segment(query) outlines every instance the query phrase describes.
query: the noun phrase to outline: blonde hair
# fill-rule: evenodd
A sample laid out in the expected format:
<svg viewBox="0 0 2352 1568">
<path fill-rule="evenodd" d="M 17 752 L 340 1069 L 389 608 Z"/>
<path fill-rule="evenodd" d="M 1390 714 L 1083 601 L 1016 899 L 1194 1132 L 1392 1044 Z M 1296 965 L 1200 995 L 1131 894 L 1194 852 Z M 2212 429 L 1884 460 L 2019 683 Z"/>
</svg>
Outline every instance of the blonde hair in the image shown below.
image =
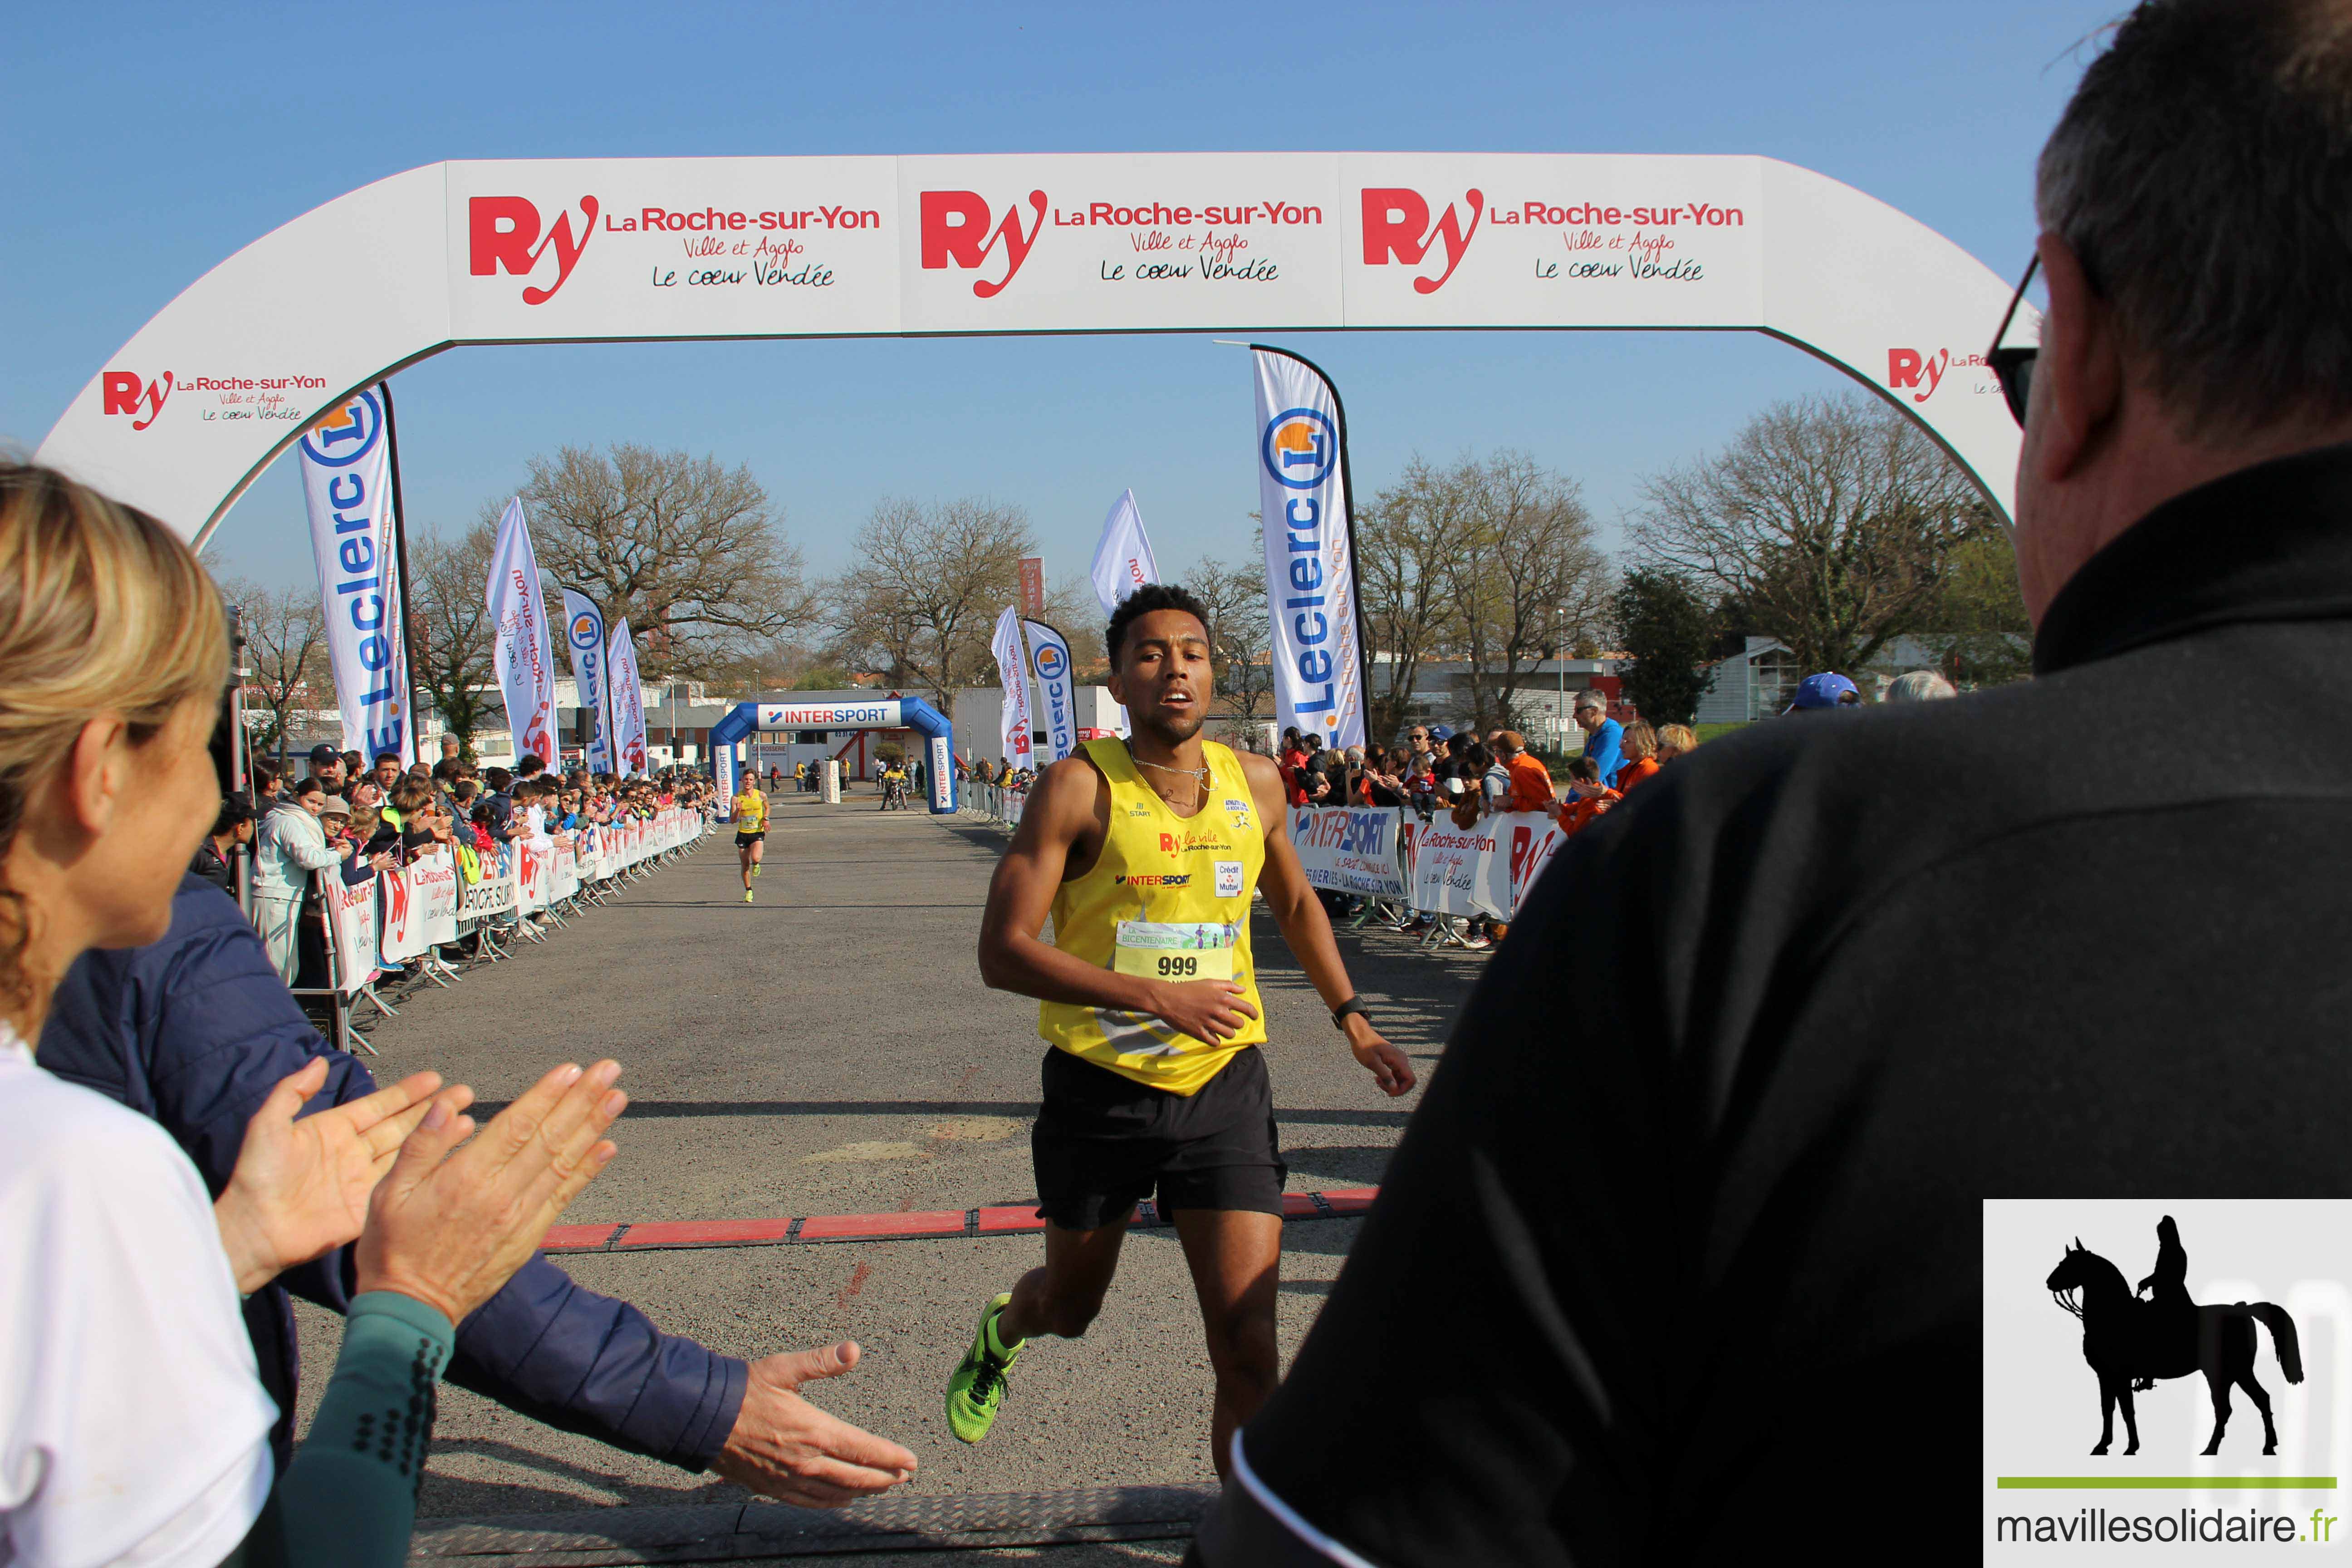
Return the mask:
<svg viewBox="0 0 2352 1568">
<path fill-rule="evenodd" d="M 1668 756 L 1684 754 L 1695 749 L 1699 742 L 1695 731 L 1687 726 L 1677 724 L 1668 724 L 1659 728 L 1655 735 L 1660 754 Z"/>
<path fill-rule="evenodd" d="M 1621 738 L 1621 749 L 1624 756 L 1636 760 L 1654 757 L 1658 748 L 1658 732 L 1645 721 L 1637 720 L 1624 726 Z"/>
<path fill-rule="evenodd" d="M 226 623 L 217 591 L 188 546 L 164 525 L 47 468 L 0 461 L 0 869 L 4 868 L 31 790 L 66 757 L 87 722 L 103 712 L 118 713 L 127 721 L 132 742 L 142 745 L 192 697 L 217 698 L 230 678 Z M 21 895 L 0 879 L 0 990 L 29 1005 L 35 983 L 21 969 L 32 916 Z"/>
</svg>

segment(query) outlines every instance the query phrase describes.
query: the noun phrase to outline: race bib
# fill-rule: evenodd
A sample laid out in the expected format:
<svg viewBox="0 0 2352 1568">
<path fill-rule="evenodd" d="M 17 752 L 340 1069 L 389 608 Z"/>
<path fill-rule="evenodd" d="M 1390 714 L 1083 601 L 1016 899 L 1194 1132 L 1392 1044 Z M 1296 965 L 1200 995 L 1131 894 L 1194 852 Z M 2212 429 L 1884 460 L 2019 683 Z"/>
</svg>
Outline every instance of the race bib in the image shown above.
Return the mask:
<svg viewBox="0 0 2352 1568">
<path fill-rule="evenodd" d="M 1209 979 L 1231 981 L 1233 974 L 1231 934 L 1224 922 L 1157 922 L 1131 921 L 1118 924 L 1114 962 L 1115 972 L 1147 978 L 1177 982 Z"/>
</svg>

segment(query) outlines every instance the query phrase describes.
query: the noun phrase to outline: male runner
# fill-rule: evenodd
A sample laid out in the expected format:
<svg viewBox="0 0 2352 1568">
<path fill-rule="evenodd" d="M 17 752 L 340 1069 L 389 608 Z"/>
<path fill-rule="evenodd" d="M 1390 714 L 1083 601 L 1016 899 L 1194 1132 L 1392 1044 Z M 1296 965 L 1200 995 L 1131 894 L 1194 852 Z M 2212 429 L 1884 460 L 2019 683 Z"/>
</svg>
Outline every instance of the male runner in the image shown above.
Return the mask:
<svg viewBox="0 0 2352 1568">
<path fill-rule="evenodd" d="M 1259 883 L 1287 942 L 1360 1063 L 1387 1095 L 1404 1095 L 1415 1083 L 1408 1060 L 1370 1025 L 1349 981 L 1324 912 L 1288 842 L 1283 783 L 1273 762 L 1200 739 L 1213 678 L 1203 608 L 1183 588 L 1152 584 L 1124 599 L 1108 624 L 1109 689 L 1130 715 L 1131 737 L 1095 740 L 1041 773 L 992 884 L 978 948 L 988 984 L 1038 997 L 1046 1053 L 1032 1151 L 1045 1229 L 1045 1262 L 985 1307 L 974 1342 L 948 1384 L 950 1428 L 967 1444 L 985 1437 L 1003 1403 L 1006 1376 L 1029 1335 L 1081 1336 L 1099 1310 L 1137 1202 L 1156 1193 L 1160 1212 L 1173 1216 L 1202 1309 L 1215 1382 L 1212 1457 L 1223 1475 L 1232 1433 L 1258 1408 L 1278 1381 L 1276 1321 L 1285 1164 L 1279 1156 L 1250 942 L 1251 892 Z M 1055 942 L 1038 937 L 1050 910 Z"/>
<path fill-rule="evenodd" d="M 767 798 L 760 789 L 756 773 L 748 773 L 732 803 L 737 829 L 735 843 L 739 852 L 746 904 L 753 902 L 752 880 L 760 876 L 769 807 Z"/>
</svg>

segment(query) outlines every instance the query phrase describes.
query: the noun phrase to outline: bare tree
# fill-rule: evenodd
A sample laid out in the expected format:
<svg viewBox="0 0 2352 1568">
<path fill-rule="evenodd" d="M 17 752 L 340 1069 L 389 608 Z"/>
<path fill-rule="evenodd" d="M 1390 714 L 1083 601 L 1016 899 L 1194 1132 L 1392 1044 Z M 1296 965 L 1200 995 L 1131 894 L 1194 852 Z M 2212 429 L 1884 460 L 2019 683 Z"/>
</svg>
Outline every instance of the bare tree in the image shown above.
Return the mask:
<svg viewBox="0 0 2352 1568">
<path fill-rule="evenodd" d="M 1479 729 L 1522 723 L 1517 705 L 1520 687 L 1534 667 L 1608 622 L 1612 577 L 1578 484 L 1543 467 L 1527 453 L 1504 449 L 1484 459 L 1467 457 L 1430 477 L 1430 483 L 1448 495 L 1463 519 L 1445 558 L 1444 578 L 1454 614 L 1453 640 L 1467 665 L 1473 721 Z"/>
<path fill-rule="evenodd" d="M 1443 650 L 1456 619 L 1446 588 L 1446 564 L 1468 522 L 1466 500 L 1416 455 L 1396 483 L 1356 507 L 1355 552 L 1361 614 L 1373 652 L 1367 674 L 1368 734 L 1375 743 L 1389 744 L 1410 720 L 1422 664 Z"/>
<path fill-rule="evenodd" d="M 596 598 L 610 625 L 626 616 L 637 639 L 642 675 L 651 680 L 706 675 L 745 644 L 772 641 L 812 623 L 815 600 L 803 581 L 801 555 L 780 533 L 767 494 L 746 466 L 725 471 L 715 458 L 621 443 L 605 453 L 569 446 L 531 461 L 524 497 L 541 567 Z"/>
<path fill-rule="evenodd" d="M 411 629 L 413 685 L 431 698 L 446 729 L 457 736 L 464 753 L 473 755 L 473 737 L 481 731 L 494 707 L 503 712 L 503 701 L 493 700 L 495 625 L 487 609 L 487 588 L 495 545 L 494 525 L 487 521 L 476 522 L 457 540 L 412 537 L 408 612 Z"/>
<path fill-rule="evenodd" d="M 319 594 L 310 586 L 270 588 L 244 579 L 223 584 L 224 595 L 237 605 L 249 676 L 245 688 L 247 694 L 269 713 L 269 723 L 253 742 L 257 748 L 276 747 L 279 771 L 285 772 L 293 714 L 299 710 L 332 706 L 320 696 L 332 683 L 327 662 L 324 615 Z"/>
<path fill-rule="evenodd" d="M 1227 564 L 1203 556 L 1184 582 L 1209 612 L 1209 637 L 1217 690 L 1231 702 L 1231 717 L 1239 726 L 1252 726 L 1272 716 L 1273 670 L 1270 659 L 1270 628 L 1263 552 L 1257 558 Z"/>
<path fill-rule="evenodd" d="M 994 679 L 989 639 L 1003 606 L 1018 600 L 1019 561 L 1036 550 L 1026 512 L 1018 507 L 966 498 L 927 506 L 910 500 L 886 500 L 878 503 L 855 541 L 861 563 L 831 586 L 836 621 L 835 652 L 846 664 L 882 668 L 895 685 L 926 688 L 945 712 L 954 690 Z"/>
<path fill-rule="evenodd" d="M 1921 629 L 1939 601 L 1956 551 L 1996 525 L 1960 470 L 1908 418 L 1872 398 L 1848 397 L 1780 403 L 1753 418 L 1721 454 L 1651 477 L 1631 534 L 1647 562 L 1683 573 L 1740 604 L 1755 630 L 1785 643 L 1806 671 L 1854 671 L 1892 637 Z"/>
</svg>

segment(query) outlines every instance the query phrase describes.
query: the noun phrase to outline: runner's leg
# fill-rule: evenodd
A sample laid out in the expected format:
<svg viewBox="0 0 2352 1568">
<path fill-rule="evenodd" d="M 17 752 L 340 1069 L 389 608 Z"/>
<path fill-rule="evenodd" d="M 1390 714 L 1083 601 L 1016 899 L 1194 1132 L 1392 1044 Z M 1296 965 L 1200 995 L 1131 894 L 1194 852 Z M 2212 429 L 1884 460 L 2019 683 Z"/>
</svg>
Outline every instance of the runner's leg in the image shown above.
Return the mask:
<svg viewBox="0 0 2352 1568">
<path fill-rule="evenodd" d="M 1194 1283 L 1215 1380 L 1213 1422 L 1213 1459 L 1221 1479 L 1227 1476 L 1233 1433 L 1259 1409 L 1279 1380 L 1276 1325 L 1282 1221 L 1277 1215 L 1242 1210 L 1179 1209 L 1173 1217 Z"/>
<path fill-rule="evenodd" d="M 998 1319 L 1000 1336 L 1008 1342 L 1041 1333 L 1068 1338 L 1081 1337 L 1098 1312 L 1115 1273 L 1123 1239 L 1133 1215 L 1132 1209 L 1117 1221 L 1087 1231 L 1069 1230 L 1047 1222 L 1045 1232 L 1045 1264 L 1026 1273 L 1013 1287 L 1011 1302 Z"/>
</svg>

